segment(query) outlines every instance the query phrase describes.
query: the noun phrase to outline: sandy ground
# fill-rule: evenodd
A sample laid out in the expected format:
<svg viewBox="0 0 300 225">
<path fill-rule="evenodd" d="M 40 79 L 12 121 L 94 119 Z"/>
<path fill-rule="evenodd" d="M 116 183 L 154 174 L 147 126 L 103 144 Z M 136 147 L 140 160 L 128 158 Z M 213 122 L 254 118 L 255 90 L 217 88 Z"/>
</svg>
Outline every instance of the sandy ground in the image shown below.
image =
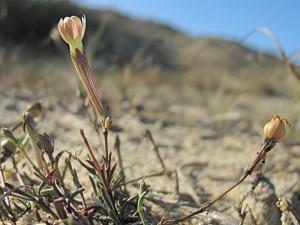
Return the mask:
<svg viewBox="0 0 300 225">
<path fill-rule="evenodd" d="M 259 150 L 263 140 L 262 133 L 263 127 L 273 114 L 278 114 L 295 122 L 297 111 L 293 98 L 288 95 L 268 95 L 260 93 L 247 93 L 241 92 L 226 93 L 219 88 L 215 90 L 205 90 L 181 81 L 169 83 L 167 78 L 160 82 L 150 82 L 132 79 L 125 88 L 129 101 L 124 100 L 124 95 L 119 90 L 119 78 L 106 76 L 96 81 L 112 110 L 114 128 L 110 135 L 110 143 L 112 151 L 115 135 L 119 135 L 121 142 L 121 151 L 127 179 L 143 176 L 161 171 L 161 166 L 151 145 L 143 135 L 146 128 L 151 132 L 168 171 L 177 171 L 179 185 L 177 194 L 175 174 L 145 179 L 151 188 L 146 203 L 154 215 L 160 216 L 164 215 L 177 216 L 190 211 L 220 193 L 241 176 Z M 28 105 L 37 100 L 41 101 L 45 107 L 45 113 L 38 123 L 39 130 L 48 134 L 55 138 L 55 151 L 67 149 L 72 152 L 79 152 L 82 158 L 86 158 L 87 152 L 82 151 L 83 145 L 79 133 L 79 128 L 83 128 L 94 149 L 101 152 L 103 141 L 95 132 L 88 117 L 80 112 L 81 101 L 76 97 L 76 80 L 70 65 L 61 63 L 58 70 L 53 66 L 43 67 L 43 72 L 21 67 L 8 70 L 10 78 L 2 74 L 2 88 L 0 98 L 1 118 L 0 125 L 10 127 L 18 121 Z M 300 148 L 298 144 L 298 132 L 294 123 L 285 141 L 279 144 L 268 155 L 265 165 L 253 176 L 211 208 L 212 212 L 197 217 L 193 220 L 195 224 L 240 224 L 241 218 L 238 210 L 246 210 L 246 218 L 244 224 L 280 225 L 280 213 L 275 204 L 278 197 L 283 195 L 292 199 L 297 215 L 300 215 L 300 185 L 299 181 L 300 169 Z M 89 187 L 84 170 L 80 170 L 83 183 Z M 137 184 L 127 186 L 131 192 L 137 192 Z M 55 75 L 48 75 L 55 69 Z"/>
</svg>

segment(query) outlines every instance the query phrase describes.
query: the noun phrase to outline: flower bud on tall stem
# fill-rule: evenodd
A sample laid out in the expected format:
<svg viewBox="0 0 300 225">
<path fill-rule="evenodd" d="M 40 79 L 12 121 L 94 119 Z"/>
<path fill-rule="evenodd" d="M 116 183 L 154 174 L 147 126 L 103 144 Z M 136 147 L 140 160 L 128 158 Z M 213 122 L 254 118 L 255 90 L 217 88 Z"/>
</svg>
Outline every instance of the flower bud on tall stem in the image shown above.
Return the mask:
<svg viewBox="0 0 300 225">
<path fill-rule="evenodd" d="M 65 42 L 69 45 L 70 49 L 70 54 L 72 61 L 74 65 L 79 78 L 85 89 L 88 95 L 89 100 L 99 116 L 104 120 L 107 116 L 100 98 L 95 87 L 90 70 L 90 69 L 84 50 L 82 42 L 84 35 L 86 27 L 86 21 L 85 17 L 80 18 L 76 16 L 72 16 L 70 17 L 66 17 L 60 20 L 58 24 L 58 30 L 60 35 Z"/>
</svg>

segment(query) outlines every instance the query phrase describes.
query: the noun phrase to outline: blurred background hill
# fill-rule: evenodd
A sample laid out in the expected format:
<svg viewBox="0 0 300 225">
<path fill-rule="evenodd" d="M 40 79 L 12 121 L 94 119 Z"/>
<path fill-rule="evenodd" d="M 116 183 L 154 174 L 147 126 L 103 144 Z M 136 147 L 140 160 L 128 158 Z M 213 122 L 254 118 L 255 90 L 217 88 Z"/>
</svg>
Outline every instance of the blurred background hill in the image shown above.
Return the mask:
<svg viewBox="0 0 300 225">
<path fill-rule="evenodd" d="M 65 74 L 74 74 L 71 63 L 67 56 L 67 47 L 59 37 L 56 27 L 60 18 L 73 15 L 81 16 L 85 15 L 87 19 L 87 32 L 84 39 L 87 55 L 91 63 L 95 75 L 101 82 L 105 79 L 116 78 L 122 88 L 128 89 L 128 85 L 139 85 L 138 81 L 143 82 L 144 88 L 159 84 L 178 85 L 189 85 L 197 90 L 207 90 L 212 93 L 201 92 L 202 97 L 217 93 L 221 96 L 229 93 L 238 96 L 242 93 L 262 94 L 273 96 L 294 96 L 292 87 L 296 79 L 289 75 L 285 66 L 277 56 L 276 47 L 273 53 L 267 53 L 252 46 L 250 47 L 235 40 L 222 37 L 199 37 L 195 35 L 190 35 L 178 29 L 162 23 L 145 20 L 123 14 L 110 9 L 86 8 L 70 1 L 60 0 L 7 0 L 1 2 L 0 39 L 2 44 L 0 53 L 2 82 L 4 87 L 9 89 L 18 81 L 21 88 L 29 84 L 28 89 L 35 88 L 58 93 L 68 92 L 66 86 L 61 84 L 68 84 L 71 89 L 75 79 Z M 57 84 L 54 91 L 52 86 L 56 79 L 66 80 Z M 31 85 L 32 80 L 41 85 Z M 268 39 L 272 46 L 272 41 Z"/>
<path fill-rule="evenodd" d="M 89 44 L 92 54 L 96 57 L 98 63 L 94 66 L 102 66 L 105 68 L 114 66 L 121 67 L 133 62 L 139 67 L 147 67 L 156 65 L 163 69 L 177 71 L 200 71 L 204 76 L 213 73 L 225 73 L 229 71 L 236 75 L 243 73 L 242 70 L 247 71 L 255 69 L 260 70 L 274 70 L 270 67 L 279 62 L 277 58 L 266 54 L 259 53 L 253 50 L 233 41 L 219 38 L 199 38 L 191 37 L 166 25 L 131 18 L 113 11 L 105 10 L 93 10 L 85 8 L 81 8 L 67 1 L 10 0 L 2 8 L 1 31 L 0 36 L 1 40 L 5 45 L 26 46 L 33 52 L 39 54 L 42 49 L 44 54 L 59 54 L 55 41 L 63 45 L 56 35 L 55 28 L 59 18 L 69 15 L 86 15 L 88 23 L 86 40 Z M 254 69 L 253 62 L 259 62 Z M 263 68 L 258 64 L 263 64 Z M 212 69 L 217 70 L 212 73 Z"/>
<path fill-rule="evenodd" d="M 242 77 L 250 76 L 246 80 L 256 79 L 259 86 L 266 86 L 265 91 L 274 93 L 279 92 L 274 85 L 268 85 L 270 75 L 274 81 L 277 75 L 281 77 L 285 70 L 276 56 L 254 50 L 229 39 L 215 38 L 199 38 L 190 36 L 169 26 L 126 16 L 111 10 L 90 9 L 80 7 L 71 2 L 59 0 L 54 1 L 44 0 L 11 0 L 3 2 L 1 7 L 0 40 L 11 51 L 6 51 L 6 58 L 10 58 L 14 49 L 18 49 L 18 58 L 26 52 L 25 56 L 27 60 L 29 55 L 33 57 L 63 57 L 62 52 L 66 52 L 64 44 L 57 35 L 56 24 L 61 17 L 73 15 L 87 15 L 87 34 L 85 38 L 88 56 L 93 62 L 94 69 L 103 72 L 112 69 L 120 70 L 128 65 L 138 70 L 145 70 L 155 67 L 159 74 L 168 73 L 184 75 L 185 79 L 196 85 L 214 88 L 218 79 L 224 75 L 229 75 L 238 81 Z"/>
</svg>

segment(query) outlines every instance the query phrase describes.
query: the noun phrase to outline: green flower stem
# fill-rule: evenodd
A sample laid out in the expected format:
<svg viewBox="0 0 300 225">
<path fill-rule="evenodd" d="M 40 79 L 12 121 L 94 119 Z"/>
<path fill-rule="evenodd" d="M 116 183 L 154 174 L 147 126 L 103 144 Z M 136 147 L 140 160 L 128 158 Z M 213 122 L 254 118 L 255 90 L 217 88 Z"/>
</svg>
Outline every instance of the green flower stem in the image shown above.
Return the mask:
<svg viewBox="0 0 300 225">
<path fill-rule="evenodd" d="M 18 148 L 22 153 L 26 159 L 34 168 L 38 168 L 35 164 L 27 154 L 25 150 L 23 145 L 19 146 Z"/>
<path fill-rule="evenodd" d="M 35 153 L 36 157 L 36 161 L 40 169 L 42 169 L 44 164 L 43 161 L 41 154 L 41 152 L 38 147 L 37 144 L 37 136 L 38 134 L 35 127 L 35 123 L 33 118 L 31 114 L 26 112 L 23 116 L 24 130 L 29 139 L 30 142 L 33 150 Z"/>
<path fill-rule="evenodd" d="M 144 192 L 140 195 L 139 196 L 137 210 L 138 212 L 143 225 L 146 225 L 145 218 L 143 211 L 143 207 L 142 209 L 144 197 L 146 196 L 147 192 L 146 190 L 145 192 Z"/>
<path fill-rule="evenodd" d="M 28 135 L 29 137 L 32 148 L 34 150 L 36 157 L 36 161 L 39 168 L 43 168 L 43 162 L 40 150 L 39 150 L 37 145 L 36 142 L 35 137 L 34 137 L 30 135 Z"/>
<path fill-rule="evenodd" d="M 138 201 L 137 210 L 138 212 L 143 225 L 146 225 L 145 219 L 143 211 L 143 202 L 144 198 L 148 192 L 147 187 L 147 186 L 144 180 L 146 178 L 143 178 L 140 183 L 138 195 Z"/>
</svg>

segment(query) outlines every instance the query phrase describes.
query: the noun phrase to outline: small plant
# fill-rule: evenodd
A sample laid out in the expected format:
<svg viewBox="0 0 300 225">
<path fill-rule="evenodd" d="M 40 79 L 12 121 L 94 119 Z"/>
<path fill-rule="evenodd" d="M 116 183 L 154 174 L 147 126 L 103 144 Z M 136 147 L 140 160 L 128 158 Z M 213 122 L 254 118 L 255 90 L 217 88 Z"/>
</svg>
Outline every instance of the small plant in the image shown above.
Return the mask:
<svg viewBox="0 0 300 225">
<path fill-rule="evenodd" d="M 138 212 L 143 225 L 146 225 L 146 221 L 143 211 L 143 202 L 145 197 L 148 192 L 146 182 L 145 184 L 144 178 L 143 178 L 140 183 L 139 191 L 138 195 L 138 199 L 137 210 Z"/>
<path fill-rule="evenodd" d="M 112 224 L 122 225 L 139 219 L 130 213 L 130 207 L 137 205 L 131 202 L 137 198 L 133 196 L 128 196 L 125 190 L 124 173 L 119 176 L 115 175 L 117 164 L 112 161 L 112 154 L 108 147 L 108 136 L 111 120 L 106 111 L 96 90 L 82 44 L 86 24 L 85 17 L 81 19 L 74 16 L 60 20 L 58 26 L 59 32 L 70 48 L 70 55 L 81 82 L 97 115 L 101 117 L 102 131 L 104 139 L 104 149 L 101 160 L 97 159 L 83 130 L 80 128 L 80 133 L 89 155 L 89 159 L 85 162 L 68 151 L 62 151 L 54 156 L 54 141 L 45 133 L 39 133 L 36 127 L 34 118 L 39 116 L 34 107 L 30 107 L 24 114 L 22 122 L 17 124 L 13 129 L 1 128 L 5 140 L 2 144 L 2 149 L 5 149 L 5 153 L 1 159 L 2 164 L 10 158 L 12 158 L 19 184 L 15 186 L 5 181 L 4 173 L 1 173 L 3 182 L 1 190 L 0 207 L 2 221 L 10 221 L 13 225 L 28 212 L 34 215 L 30 222 L 47 222 L 48 216 L 44 216 L 45 213 L 51 217 L 51 221 L 58 223 L 93 225 L 94 224 Z M 93 203 L 88 203 L 85 191 L 74 165 L 74 161 L 87 170 L 94 193 Z M 19 172 L 15 157 L 19 153 L 23 154 L 35 177 Z M 22 125 L 25 136 L 22 141 L 12 133 Z M 36 157 L 34 161 L 28 154 L 28 139 Z M 64 161 L 63 170 L 59 166 L 62 155 L 68 156 Z M 68 174 L 72 177 L 72 185 L 65 182 Z M 119 152 L 119 164 L 122 170 L 120 152 Z M 116 142 L 116 148 L 119 149 L 120 142 Z M 33 104 L 40 106 L 42 104 Z"/>
<path fill-rule="evenodd" d="M 144 131 L 143 136 L 149 141 L 161 168 L 158 172 L 140 177 L 127 180 L 125 176 L 120 149 L 120 138 L 116 137 L 114 147 L 117 154 L 117 163 L 113 159 L 113 155 L 109 148 L 108 141 L 112 121 L 111 117 L 104 106 L 95 86 L 82 41 L 86 28 L 86 17 L 71 16 L 60 20 L 58 24 L 58 30 L 63 40 L 70 46 L 70 56 L 80 81 L 96 114 L 96 131 L 101 125 L 104 144 L 103 149 L 100 153 L 101 159 L 97 158 L 83 129 L 80 129 L 80 135 L 89 157 L 85 161 L 69 151 L 61 151 L 55 154 L 54 140 L 46 133 L 39 131 L 36 126 L 36 118 L 40 117 L 42 109 L 41 103 L 32 104 L 23 115 L 23 120 L 11 129 L 1 128 L 1 136 L 4 140 L 1 144 L 2 154 L 0 158 L 0 217 L 3 224 L 15 224 L 29 214 L 30 219 L 22 224 L 40 223 L 45 224 L 70 224 L 74 225 L 81 224 L 85 225 L 110 224 L 120 225 L 134 223 L 148 224 L 148 218 L 146 208 L 146 195 L 151 191 L 145 182 L 145 178 L 161 176 L 165 175 L 169 177 L 173 174 L 177 175 L 176 171 L 169 171 L 160 154 L 158 147 L 149 129 Z M 250 176 L 260 163 L 264 163 L 268 153 L 285 137 L 286 126 L 290 126 L 289 122 L 275 114 L 264 127 L 264 141 L 262 147 L 241 178 L 216 197 L 202 205 L 193 212 L 175 219 L 159 218 L 161 225 L 177 224 L 205 211 L 242 183 L 246 178 Z M 287 199 L 280 198 L 277 205 L 283 213 L 283 217 L 291 219 L 285 221 L 285 225 L 293 223 L 298 224 Z M 92 195 L 88 195 L 78 173 L 78 166 L 86 170 L 89 177 L 90 184 L 93 189 Z M 7 182 L 4 171 L 4 163 L 11 160 L 13 168 L 14 183 Z M 138 193 L 131 195 L 127 192 L 126 184 L 140 181 Z M 18 155 L 24 156 L 26 169 L 21 172 L 17 160 Z M 24 132 L 18 135 L 15 131 L 22 126 Z M 28 153 L 30 148 L 36 156 L 32 159 Z M 178 182 L 176 179 L 176 192 L 179 193 Z M 67 177 L 71 178 L 69 183 Z M 115 173 L 119 169 L 119 174 Z"/>
</svg>

